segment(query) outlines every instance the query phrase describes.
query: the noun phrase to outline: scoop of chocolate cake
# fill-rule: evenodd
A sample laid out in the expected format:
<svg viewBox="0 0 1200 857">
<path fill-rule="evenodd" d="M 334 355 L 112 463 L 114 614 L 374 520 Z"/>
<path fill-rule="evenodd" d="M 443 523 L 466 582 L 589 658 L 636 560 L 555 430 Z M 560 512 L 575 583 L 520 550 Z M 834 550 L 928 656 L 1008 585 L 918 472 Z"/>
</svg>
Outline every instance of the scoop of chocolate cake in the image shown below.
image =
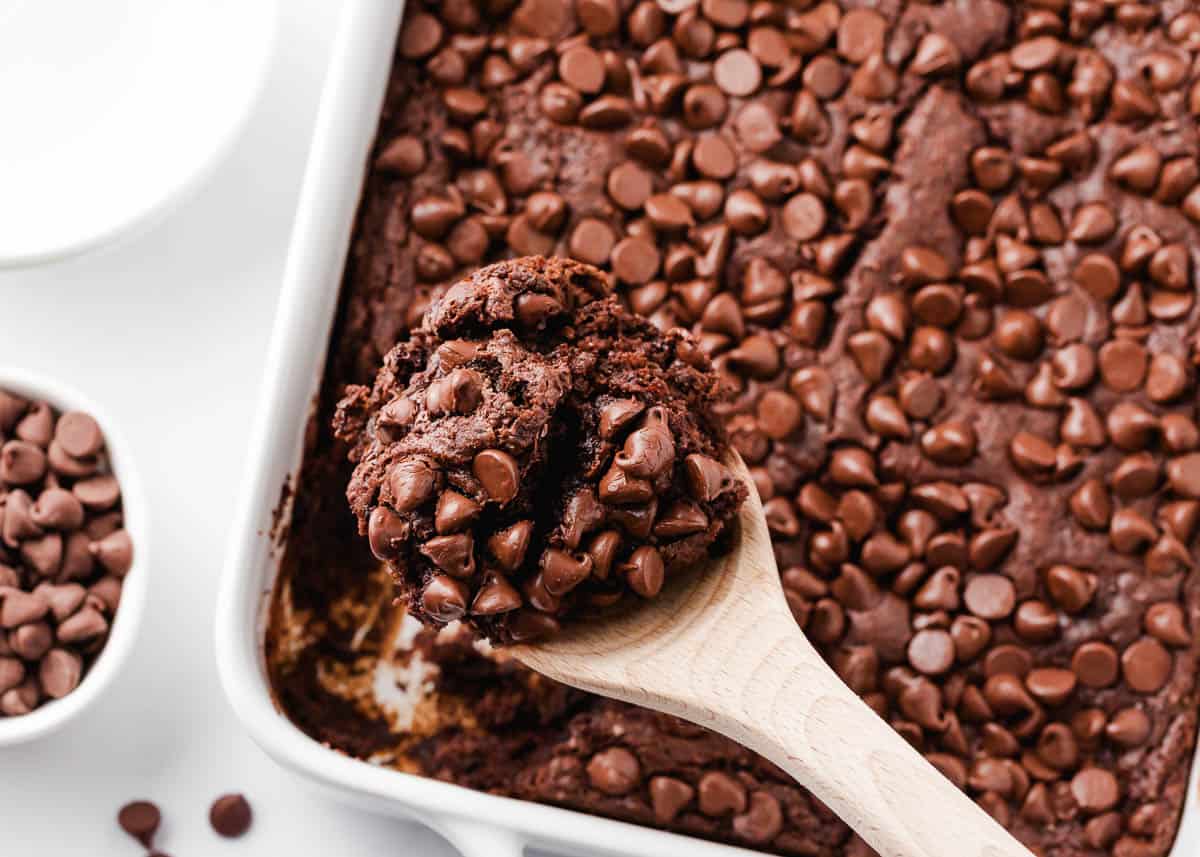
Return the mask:
<svg viewBox="0 0 1200 857">
<path fill-rule="evenodd" d="M 646 599 L 657 595 L 668 575 L 701 562 L 714 551 L 747 491 L 721 462 L 729 447 L 714 407 L 721 399 L 720 379 L 688 333 L 660 330 L 624 307 L 599 269 L 567 260 L 532 257 L 489 265 L 451 287 L 427 312 L 422 327 L 388 354 L 372 388 L 350 387 L 339 406 L 335 430 L 350 443 L 356 466 L 346 495 L 375 555 L 387 562 L 414 615 L 426 622 L 466 621 L 494 642 L 522 641 L 555 633 L 563 619 L 619 600 L 630 591 Z"/>
</svg>

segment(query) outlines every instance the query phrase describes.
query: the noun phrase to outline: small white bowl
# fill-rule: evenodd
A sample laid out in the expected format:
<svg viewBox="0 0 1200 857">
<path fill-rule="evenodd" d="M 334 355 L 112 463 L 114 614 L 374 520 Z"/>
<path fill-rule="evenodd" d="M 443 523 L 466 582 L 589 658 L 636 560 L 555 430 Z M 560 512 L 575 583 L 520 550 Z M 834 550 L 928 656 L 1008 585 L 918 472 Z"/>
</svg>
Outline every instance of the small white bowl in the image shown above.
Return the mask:
<svg viewBox="0 0 1200 857">
<path fill-rule="evenodd" d="M 23 267 L 59 259 L 107 243 L 151 222 L 194 188 L 233 146 L 256 104 L 269 70 L 278 23 L 278 0 L 125 0 L 119 3 L 81 3 L 77 0 L 9 0 L 0 3 L 0 104 L 4 104 L 4 129 L 0 144 L 0 267 Z"/>
<path fill-rule="evenodd" d="M 114 421 L 92 401 L 63 383 L 25 370 L 0 367 L 0 389 L 29 399 L 46 401 L 58 411 L 78 410 L 92 414 L 104 433 L 112 471 L 117 477 L 121 487 L 124 524 L 133 542 L 133 564 L 123 580 L 121 599 L 111 625 L 106 644 L 76 689 L 60 699 L 47 701 L 27 715 L 0 717 L 0 747 L 31 741 L 57 729 L 86 709 L 115 677 L 133 646 L 144 608 L 147 587 L 149 546 L 147 509 L 130 449 Z"/>
</svg>

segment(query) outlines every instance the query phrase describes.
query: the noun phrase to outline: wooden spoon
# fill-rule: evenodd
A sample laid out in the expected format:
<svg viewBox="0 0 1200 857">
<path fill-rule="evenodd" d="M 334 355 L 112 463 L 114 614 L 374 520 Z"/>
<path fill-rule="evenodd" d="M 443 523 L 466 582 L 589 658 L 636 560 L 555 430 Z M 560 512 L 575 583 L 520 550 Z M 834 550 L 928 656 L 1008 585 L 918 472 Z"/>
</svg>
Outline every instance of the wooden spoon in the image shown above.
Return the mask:
<svg viewBox="0 0 1200 857">
<path fill-rule="evenodd" d="M 511 647 L 508 651 L 529 667 L 561 683 L 675 715 L 719 732 L 774 762 L 832 809 L 883 857 L 1033 857 L 1029 851 L 930 764 L 844 684 L 804 636 L 786 607 L 763 511 L 743 461 L 732 451 L 729 466 L 750 488 L 750 497 L 741 509 L 732 551 L 706 568 L 672 581 L 657 598 L 598 620 L 574 625 L 545 642 Z"/>
</svg>

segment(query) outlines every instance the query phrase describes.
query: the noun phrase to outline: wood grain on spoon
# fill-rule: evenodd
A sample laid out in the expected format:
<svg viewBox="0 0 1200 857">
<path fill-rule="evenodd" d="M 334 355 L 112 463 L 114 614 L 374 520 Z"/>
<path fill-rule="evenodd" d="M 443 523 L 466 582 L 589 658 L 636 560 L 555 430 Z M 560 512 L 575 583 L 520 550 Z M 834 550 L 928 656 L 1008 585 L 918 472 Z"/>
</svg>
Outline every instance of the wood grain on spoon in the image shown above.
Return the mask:
<svg viewBox="0 0 1200 857">
<path fill-rule="evenodd" d="M 732 452 L 730 466 L 750 486 L 750 499 L 743 505 L 732 551 L 709 567 L 671 582 L 657 598 L 599 619 L 577 623 L 544 643 L 511 647 L 510 653 L 535 670 L 567 685 L 676 715 L 723 734 L 776 763 L 833 810 L 884 857 L 1032 857 L 1029 851 L 940 773 L 843 684 L 801 632 L 786 606 L 762 509 L 743 462 Z"/>
</svg>

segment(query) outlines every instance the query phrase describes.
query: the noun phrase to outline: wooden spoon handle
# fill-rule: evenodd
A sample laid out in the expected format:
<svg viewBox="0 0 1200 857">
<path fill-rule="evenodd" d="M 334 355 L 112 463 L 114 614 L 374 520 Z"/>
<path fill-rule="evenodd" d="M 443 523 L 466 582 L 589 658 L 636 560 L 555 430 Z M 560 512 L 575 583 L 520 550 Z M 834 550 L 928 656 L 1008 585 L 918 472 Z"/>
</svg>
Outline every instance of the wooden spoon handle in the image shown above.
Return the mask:
<svg viewBox="0 0 1200 857">
<path fill-rule="evenodd" d="M 852 692 L 826 664 L 788 616 L 772 611 L 753 630 L 753 638 L 743 638 L 737 676 L 713 674 L 700 679 L 714 691 L 724 684 L 710 725 L 764 756 L 789 773 L 858 832 L 883 857 L 1033 857 L 1029 851 L 972 800 L 950 782 Z M 696 660 L 692 669 L 702 668 Z"/>
</svg>

